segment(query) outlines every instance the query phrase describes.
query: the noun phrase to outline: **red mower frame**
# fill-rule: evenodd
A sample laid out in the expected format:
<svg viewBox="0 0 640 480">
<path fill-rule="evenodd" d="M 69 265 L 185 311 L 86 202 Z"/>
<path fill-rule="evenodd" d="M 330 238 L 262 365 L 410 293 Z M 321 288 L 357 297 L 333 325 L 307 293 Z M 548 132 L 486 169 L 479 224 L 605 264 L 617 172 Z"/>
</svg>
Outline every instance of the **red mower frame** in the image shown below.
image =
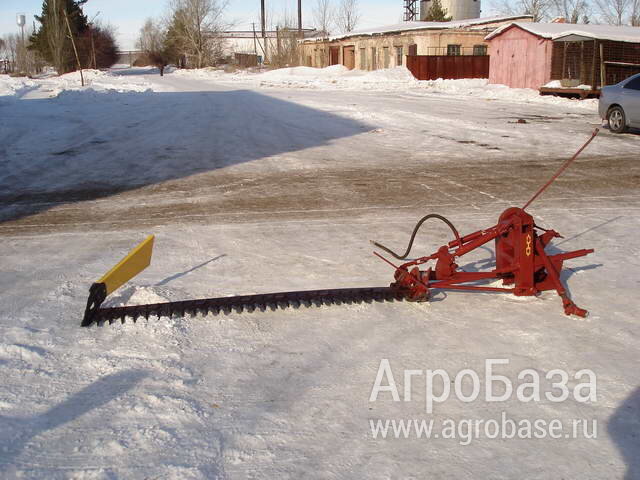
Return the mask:
<svg viewBox="0 0 640 480">
<path fill-rule="evenodd" d="M 430 218 L 437 218 L 445 222 L 452 230 L 456 238 L 438 249 L 435 253 L 409 261 L 398 266 L 375 251 L 374 254 L 395 268 L 394 282 L 390 286 L 398 291 L 409 301 L 428 301 L 430 289 L 437 289 L 511 293 L 517 296 L 533 296 L 543 291 L 555 289 L 562 300 L 565 314 L 585 317 L 589 312 L 578 307 L 569 297 L 560 277 L 564 261 L 593 253 L 594 249 L 585 249 L 550 255 L 544 250 L 553 238 L 563 238 L 554 230 L 547 230 L 536 225 L 532 216 L 525 210 L 577 157 L 598 134 L 598 128 L 573 157 L 567 160 L 556 173 L 522 208 L 510 207 L 501 214 L 496 225 L 461 237 L 455 228 L 446 218 L 434 214 L 423 217 L 416 226 L 405 254 L 400 256 L 376 241 L 371 243 L 400 260 L 406 259 L 411 249 L 416 233 L 424 221 Z M 457 259 L 491 241 L 495 242 L 496 268 L 487 272 L 467 272 L 459 270 Z M 501 280 L 509 288 L 478 285 L 472 283 L 492 279 Z M 419 266 L 435 260 L 435 267 L 420 271 Z"/>
</svg>

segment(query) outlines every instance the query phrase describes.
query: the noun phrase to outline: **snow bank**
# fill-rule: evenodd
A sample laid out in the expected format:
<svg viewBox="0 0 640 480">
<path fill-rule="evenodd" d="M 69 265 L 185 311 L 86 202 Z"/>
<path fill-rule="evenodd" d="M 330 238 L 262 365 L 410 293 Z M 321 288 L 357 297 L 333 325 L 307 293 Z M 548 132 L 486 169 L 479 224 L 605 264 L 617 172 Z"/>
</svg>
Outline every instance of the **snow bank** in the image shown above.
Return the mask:
<svg viewBox="0 0 640 480">
<path fill-rule="evenodd" d="M 351 88 L 360 89 L 364 87 L 380 90 L 390 90 L 405 89 L 417 85 L 417 81 L 407 69 L 403 67 L 371 71 L 350 70 L 340 64 L 321 69 L 309 67 L 296 67 L 279 69 L 264 73 L 255 75 L 255 79 L 263 86 L 279 86 L 303 88 L 314 88 L 321 89 L 325 87 L 347 89 Z"/>
<path fill-rule="evenodd" d="M 335 65 L 320 69 L 303 66 L 277 69 L 266 72 L 259 75 L 261 79 L 270 79 L 274 80 L 283 79 L 287 79 L 293 77 L 300 77 L 316 79 L 319 78 L 331 78 L 331 79 L 342 76 L 351 71 L 342 65 Z"/>
<path fill-rule="evenodd" d="M 229 73 L 219 69 L 179 70 L 175 74 L 188 77 L 213 80 L 219 82 L 232 82 L 245 81 L 255 87 L 278 88 L 300 88 L 326 90 L 338 89 L 343 90 L 391 91 L 403 91 L 417 96 L 433 94 L 445 94 L 515 102 L 539 103 L 564 105 L 569 103 L 592 111 L 597 105 L 597 100 L 575 100 L 550 96 L 541 96 L 537 90 L 510 88 L 504 85 L 489 84 L 487 79 L 474 79 L 418 81 L 405 66 L 371 71 L 350 70 L 340 64 L 325 68 L 299 67 L 284 68 L 258 73 L 245 70 Z"/>
<path fill-rule="evenodd" d="M 37 98 L 45 98 L 56 97 L 67 91 L 118 92 L 144 92 L 152 90 L 151 84 L 142 77 L 134 75 L 117 75 L 98 70 L 82 70 L 85 86 L 82 86 L 80 72 L 74 72 L 58 76 L 46 76 L 42 78 L 31 79 L 24 77 L 13 78 L 6 75 L 0 75 L 0 96 L 10 97 Z"/>
<path fill-rule="evenodd" d="M 11 96 L 19 94 L 21 90 L 31 87 L 35 85 L 35 82 L 25 77 L 21 77 L 13 78 L 7 75 L 0 75 L 0 96 Z"/>
<path fill-rule="evenodd" d="M 504 85 L 496 84 L 489 84 L 487 79 L 471 79 L 449 80 L 438 79 L 433 81 L 425 81 L 419 82 L 421 88 L 434 93 L 443 93 L 461 96 L 468 96 L 493 100 L 499 100 L 522 103 L 538 103 L 564 105 L 570 102 L 572 105 L 591 110 L 597 107 L 598 100 L 594 99 L 580 100 L 551 96 L 541 96 L 537 90 L 522 88 L 511 88 Z"/>
<path fill-rule="evenodd" d="M 107 72 L 96 70 L 83 70 L 83 74 L 85 82 L 85 89 L 90 89 L 100 92 L 110 91 L 121 92 L 145 92 L 151 90 L 151 84 L 139 76 L 131 75 L 114 75 Z M 57 86 L 59 91 L 68 90 L 82 90 L 80 72 L 73 72 L 50 80 Z"/>
</svg>

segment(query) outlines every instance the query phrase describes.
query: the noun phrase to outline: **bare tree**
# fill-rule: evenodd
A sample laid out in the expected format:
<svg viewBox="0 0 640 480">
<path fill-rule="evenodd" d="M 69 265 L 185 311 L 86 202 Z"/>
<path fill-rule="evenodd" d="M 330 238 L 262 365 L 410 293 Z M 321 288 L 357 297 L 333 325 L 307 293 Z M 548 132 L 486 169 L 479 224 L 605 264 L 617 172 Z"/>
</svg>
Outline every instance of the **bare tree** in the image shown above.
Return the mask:
<svg viewBox="0 0 640 480">
<path fill-rule="evenodd" d="M 223 30 L 222 15 L 230 0 L 172 0 L 171 7 L 172 24 L 176 26 L 172 32 L 173 39 L 176 45 L 180 45 L 187 55 L 195 60 L 195 66 L 199 68 L 212 63 L 222 55 L 223 41 L 218 34 Z"/>
<path fill-rule="evenodd" d="M 299 45 L 298 41 L 299 37 L 297 27 L 297 21 L 286 6 L 284 10 L 280 15 L 276 28 L 277 35 L 275 49 L 272 48 L 270 61 L 271 65 L 277 68 L 299 65 Z"/>
<path fill-rule="evenodd" d="M 8 64 L 7 66 L 8 70 L 12 72 L 16 69 L 17 63 L 18 48 L 20 40 L 20 36 L 17 34 L 6 34 L 3 38 L 2 56 L 8 60 Z"/>
<path fill-rule="evenodd" d="M 330 35 L 330 27 L 333 22 L 334 12 L 331 0 L 316 0 L 316 3 L 313 9 L 313 17 L 315 25 L 318 31 L 322 32 L 323 34 Z"/>
<path fill-rule="evenodd" d="M 549 0 L 517 0 L 513 2 L 509 0 L 502 0 L 496 5 L 496 9 L 501 13 L 507 15 L 533 15 L 533 22 L 540 22 L 548 17 L 551 5 Z"/>
<path fill-rule="evenodd" d="M 16 72 L 24 74 L 30 74 L 39 72 L 42 69 L 43 63 L 36 52 L 29 49 L 30 43 L 29 39 L 32 32 L 31 28 L 27 28 L 25 34 L 25 41 L 23 45 L 21 34 L 6 34 L 0 41 L 0 60 L 7 59 L 4 68 L 7 72 Z"/>
<path fill-rule="evenodd" d="M 168 57 L 165 46 L 166 42 L 166 31 L 163 27 L 160 22 L 149 17 L 141 29 L 137 42 L 137 48 L 143 53 L 144 59 L 147 63 L 155 66 L 159 68 L 161 77 L 163 75 L 164 69 L 168 63 Z"/>
<path fill-rule="evenodd" d="M 20 38 L 16 33 L 16 38 L 15 43 L 21 46 L 17 50 L 17 63 L 20 67 L 21 72 L 29 74 L 32 74 L 41 72 L 44 66 L 44 62 L 36 50 L 31 49 L 31 43 L 30 39 L 33 33 L 33 29 L 30 27 L 26 27 L 25 32 L 25 38 L 23 43 L 21 36 Z"/>
<path fill-rule="evenodd" d="M 624 25 L 627 12 L 632 5 L 632 0 L 594 0 L 599 10 L 604 21 L 610 24 L 619 26 Z"/>
<path fill-rule="evenodd" d="M 136 45 L 139 50 L 143 52 L 152 52 L 162 50 L 164 43 L 164 31 L 159 22 L 151 18 L 148 18 L 141 29 L 139 35 Z"/>
<path fill-rule="evenodd" d="M 8 40 L 9 35 L 5 35 L 4 37 L 0 39 L 0 64 L 2 67 L 2 73 L 6 74 L 12 72 L 11 55 Z"/>
<path fill-rule="evenodd" d="M 588 0 L 553 0 L 553 6 L 556 14 L 564 18 L 567 23 L 575 24 L 578 23 L 586 23 L 590 12 L 590 5 Z"/>
<path fill-rule="evenodd" d="M 346 33 L 355 30 L 361 18 L 361 14 L 359 7 L 358 0 L 340 0 L 340 1 L 336 15 L 335 22 L 338 29 L 341 33 Z"/>
<path fill-rule="evenodd" d="M 640 26 L 640 0 L 634 0 L 631 9 L 631 15 L 630 22 L 632 26 Z"/>
</svg>

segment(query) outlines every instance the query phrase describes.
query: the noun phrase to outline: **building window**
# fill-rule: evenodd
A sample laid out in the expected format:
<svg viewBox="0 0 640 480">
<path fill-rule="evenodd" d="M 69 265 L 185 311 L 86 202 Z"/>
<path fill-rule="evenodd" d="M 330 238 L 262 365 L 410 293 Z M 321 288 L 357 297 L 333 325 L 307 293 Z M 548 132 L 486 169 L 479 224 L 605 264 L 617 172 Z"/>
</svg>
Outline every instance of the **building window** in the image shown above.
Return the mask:
<svg viewBox="0 0 640 480">
<path fill-rule="evenodd" d="M 487 46 L 485 45 L 474 45 L 473 50 L 473 55 L 477 55 L 486 56 L 487 54 Z"/>
<path fill-rule="evenodd" d="M 450 56 L 460 56 L 461 54 L 461 45 L 457 44 L 451 44 L 447 45 L 447 55 Z"/>
<path fill-rule="evenodd" d="M 408 54 L 409 56 L 413 56 L 417 55 L 417 44 L 410 44 L 408 48 Z"/>
<path fill-rule="evenodd" d="M 367 66 L 366 57 L 366 49 L 364 48 L 360 48 L 360 69 L 362 70 L 366 70 Z"/>
<path fill-rule="evenodd" d="M 376 47 L 371 47 L 371 58 L 372 56 L 371 63 L 371 68 L 372 70 L 376 70 L 378 68 L 377 63 L 377 52 Z"/>
<path fill-rule="evenodd" d="M 403 64 L 403 47 L 401 46 L 397 46 L 396 49 L 396 66 L 402 66 Z"/>
</svg>

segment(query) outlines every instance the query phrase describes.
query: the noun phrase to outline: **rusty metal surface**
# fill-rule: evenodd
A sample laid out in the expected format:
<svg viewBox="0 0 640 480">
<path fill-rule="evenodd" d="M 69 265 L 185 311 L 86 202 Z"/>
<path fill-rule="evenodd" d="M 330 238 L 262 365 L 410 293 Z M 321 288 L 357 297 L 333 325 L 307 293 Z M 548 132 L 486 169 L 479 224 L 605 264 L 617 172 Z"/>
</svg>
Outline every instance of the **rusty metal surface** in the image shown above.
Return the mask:
<svg viewBox="0 0 640 480">
<path fill-rule="evenodd" d="M 407 67 L 418 80 L 434 80 L 439 78 L 448 79 L 477 78 L 488 78 L 489 74 L 489 61 L 490 57 L 487 55 L 470 55 L 458 56 L 436 55 L 407 55 Z"/>
<path fill-rule="evenodd" d="M 340 63 L 339 60 L 339 53 L 340 47 L 338 46 L 332 46 L 329 48 L 330 54 L 330 65 L 335 65 Z"/>
</svg>

